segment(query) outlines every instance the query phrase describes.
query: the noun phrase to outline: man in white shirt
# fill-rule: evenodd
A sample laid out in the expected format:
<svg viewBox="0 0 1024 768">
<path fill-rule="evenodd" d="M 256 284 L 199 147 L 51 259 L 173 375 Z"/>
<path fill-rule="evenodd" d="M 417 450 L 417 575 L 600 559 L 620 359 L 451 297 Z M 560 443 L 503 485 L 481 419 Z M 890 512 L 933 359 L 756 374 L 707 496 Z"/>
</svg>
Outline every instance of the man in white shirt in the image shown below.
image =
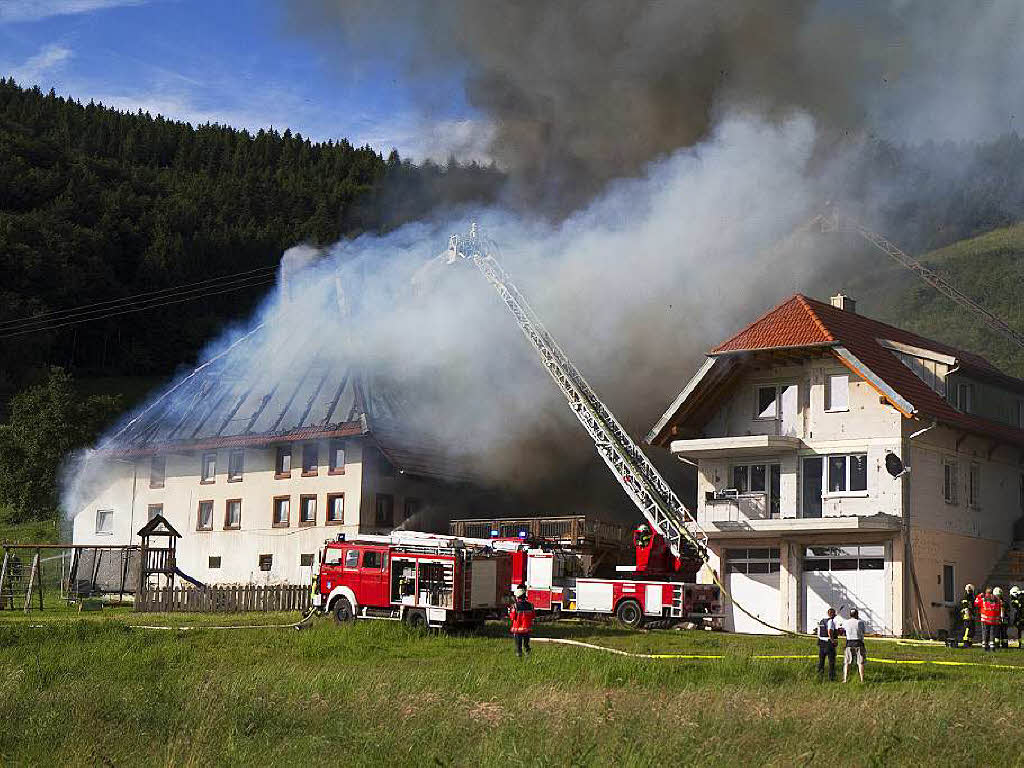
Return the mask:
<svg viewBox="0 0 1024 768">
<path fill-rule="evenodd" d="M 829 681 L 835 681 L 836 650 L 838 630 L 835 618 L 836 612 L 834 608 L 829 608 L 826 617 L 821 619 L 817 624 L 818 656 L 818 677 L 819 681 L 823 678 L 825 662 L 828 661 L 829 669 Z"/>
<path fill-rule="evenodd" d="M 854 608 L 850 610 L 850 617 L 841 622 L 840 631 L 845 635 L 846 641 L 843 671 L 843 682 L 846 683 L 848 678 L 848 668 L 851 663 L 857 664 L 860 681 L 864 682 L 865 647 L 864 645 L 865 623 L 860 619 L 858 610 Z"/>
</svg>

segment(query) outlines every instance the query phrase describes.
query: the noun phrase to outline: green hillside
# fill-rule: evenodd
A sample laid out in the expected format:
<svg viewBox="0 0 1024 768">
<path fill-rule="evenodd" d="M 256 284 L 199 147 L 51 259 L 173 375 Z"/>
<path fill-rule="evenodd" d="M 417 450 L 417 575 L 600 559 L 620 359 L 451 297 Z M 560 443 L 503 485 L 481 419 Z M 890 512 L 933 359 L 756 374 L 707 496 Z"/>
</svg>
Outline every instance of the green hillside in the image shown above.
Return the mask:
<svg viewBox="0 0 1024 768">
<path fill-rule="evenodd" d="M 871 265 L 871 270 L 846 282 L 847 289 L 859 300 L 858 310 L 869 316 L 923 335 L 980 354 L 1008 373 L 1024 378 L 1024 351 L 985 324 L 976 314 L 944 296 L 910 272 L 875 250 L 864 253 L 861 264 Z M 1024 222 L 963 240 L 916 258 L 1017 330 L 1024 332 Z"/>
</svg>

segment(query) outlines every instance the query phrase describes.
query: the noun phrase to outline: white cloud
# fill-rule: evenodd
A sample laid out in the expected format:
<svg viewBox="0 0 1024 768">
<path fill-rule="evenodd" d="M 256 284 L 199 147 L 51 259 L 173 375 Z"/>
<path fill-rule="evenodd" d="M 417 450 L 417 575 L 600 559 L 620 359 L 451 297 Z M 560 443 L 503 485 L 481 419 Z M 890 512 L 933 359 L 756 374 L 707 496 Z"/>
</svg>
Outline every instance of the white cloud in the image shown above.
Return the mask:
<svg viewBox="0 0 1024 768">
<path fill-rule="evenodd" d="M 42 47 L 40 51 L 19 65 L 12 68 L 10 74 L 20 85 L 27 86 L 38 84 L 72 57 L 72 52 L 70 48 L 59 44 L 51 43 Z"/>
<path fill-rule="evenodd" d="M 55 16 L 80 14 L 109 8 L 144 4 L 148 0 L 1 0 L 0 5 L 0 23 L 25 22 L 37 21 Z"/>
</svg>

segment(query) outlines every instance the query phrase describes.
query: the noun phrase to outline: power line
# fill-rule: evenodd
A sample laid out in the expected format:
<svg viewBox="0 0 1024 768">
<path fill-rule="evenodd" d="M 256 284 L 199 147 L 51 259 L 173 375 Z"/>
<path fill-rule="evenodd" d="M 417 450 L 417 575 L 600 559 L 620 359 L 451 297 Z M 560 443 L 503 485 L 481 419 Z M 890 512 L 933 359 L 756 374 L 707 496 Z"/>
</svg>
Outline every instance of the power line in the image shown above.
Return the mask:
<svg viewBox="0 0 1024 768">
<path fill-rule="evenodd" d="M 141 300 L 149 301 L 159 299 L 169 295 L 202 290 L 206 287 L 214 287 L 266 276 L 277 267 L 264 267 L 247 271 L 167 288 L 132 295 L 59 310 L 54 310 L 28 317 L 0 321 L 0 332 L 11 326 L 48 322 L 62 320 L 71 316 L 109 309 L 116 309 L 118 305 L 135 303 Z"/>
<path fill-rule="evenodd" d="M 35 332 L 45 332 L 54 330 L 64 327 L 151 309 L 185 302 L 217 295 L 273 284 L 275 279 L 271 278 L 256 282 L 188 296 L 168 300 L 125 309 L 119 309 L 95 316 L 68 320 L 54 324 L 20 329 L 0 334 L 0 339 L 4 339 Z"/>
</svg>

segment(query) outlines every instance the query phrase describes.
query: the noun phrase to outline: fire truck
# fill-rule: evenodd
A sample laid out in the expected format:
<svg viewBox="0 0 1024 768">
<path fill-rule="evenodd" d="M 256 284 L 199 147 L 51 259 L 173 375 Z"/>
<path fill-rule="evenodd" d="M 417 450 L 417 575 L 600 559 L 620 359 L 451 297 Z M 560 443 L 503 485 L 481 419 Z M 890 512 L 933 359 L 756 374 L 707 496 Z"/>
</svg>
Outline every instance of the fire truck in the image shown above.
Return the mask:
<svg viewBox="0 0 1024 768">
<path fill-rule="evenodd" d="M 402 533 L 385 536 L 362 536 L 350 542 L 342 535 L 326 544 L 321 552 L 318 572 L 314 578 L 313 607 L 331 613 L 340 624 L 357 619 L 379 619 L 403 621 L 412 627 L 454 628 L 479 626 L 488 618 L 503 616 L 511 577 L 511 555 L 491 548 L 468 546 L 460 539 Z"/>
<path fill-rule="evenodd" d="M 633 534 L 637 565 L 616 567 L 624 576 L 604 578 L 582 575 L 580 555 L 548 542 L 506 539 L 493 541 L 494 548 L 510 550 L 512 586 L 525 585 L 530 602 L 540 613 L 548 612 L 553 616 L 614 616 L 626 627 L 637 628 L 645 624 L 671 625 L 686 622 L 709 629 L 721 629 L 723 617 L 719 587 L 713 584 L 696 584 L 691 561 L 678 559 L 672 556 L 662 537 L 641 527 Z"/>
</svg>

